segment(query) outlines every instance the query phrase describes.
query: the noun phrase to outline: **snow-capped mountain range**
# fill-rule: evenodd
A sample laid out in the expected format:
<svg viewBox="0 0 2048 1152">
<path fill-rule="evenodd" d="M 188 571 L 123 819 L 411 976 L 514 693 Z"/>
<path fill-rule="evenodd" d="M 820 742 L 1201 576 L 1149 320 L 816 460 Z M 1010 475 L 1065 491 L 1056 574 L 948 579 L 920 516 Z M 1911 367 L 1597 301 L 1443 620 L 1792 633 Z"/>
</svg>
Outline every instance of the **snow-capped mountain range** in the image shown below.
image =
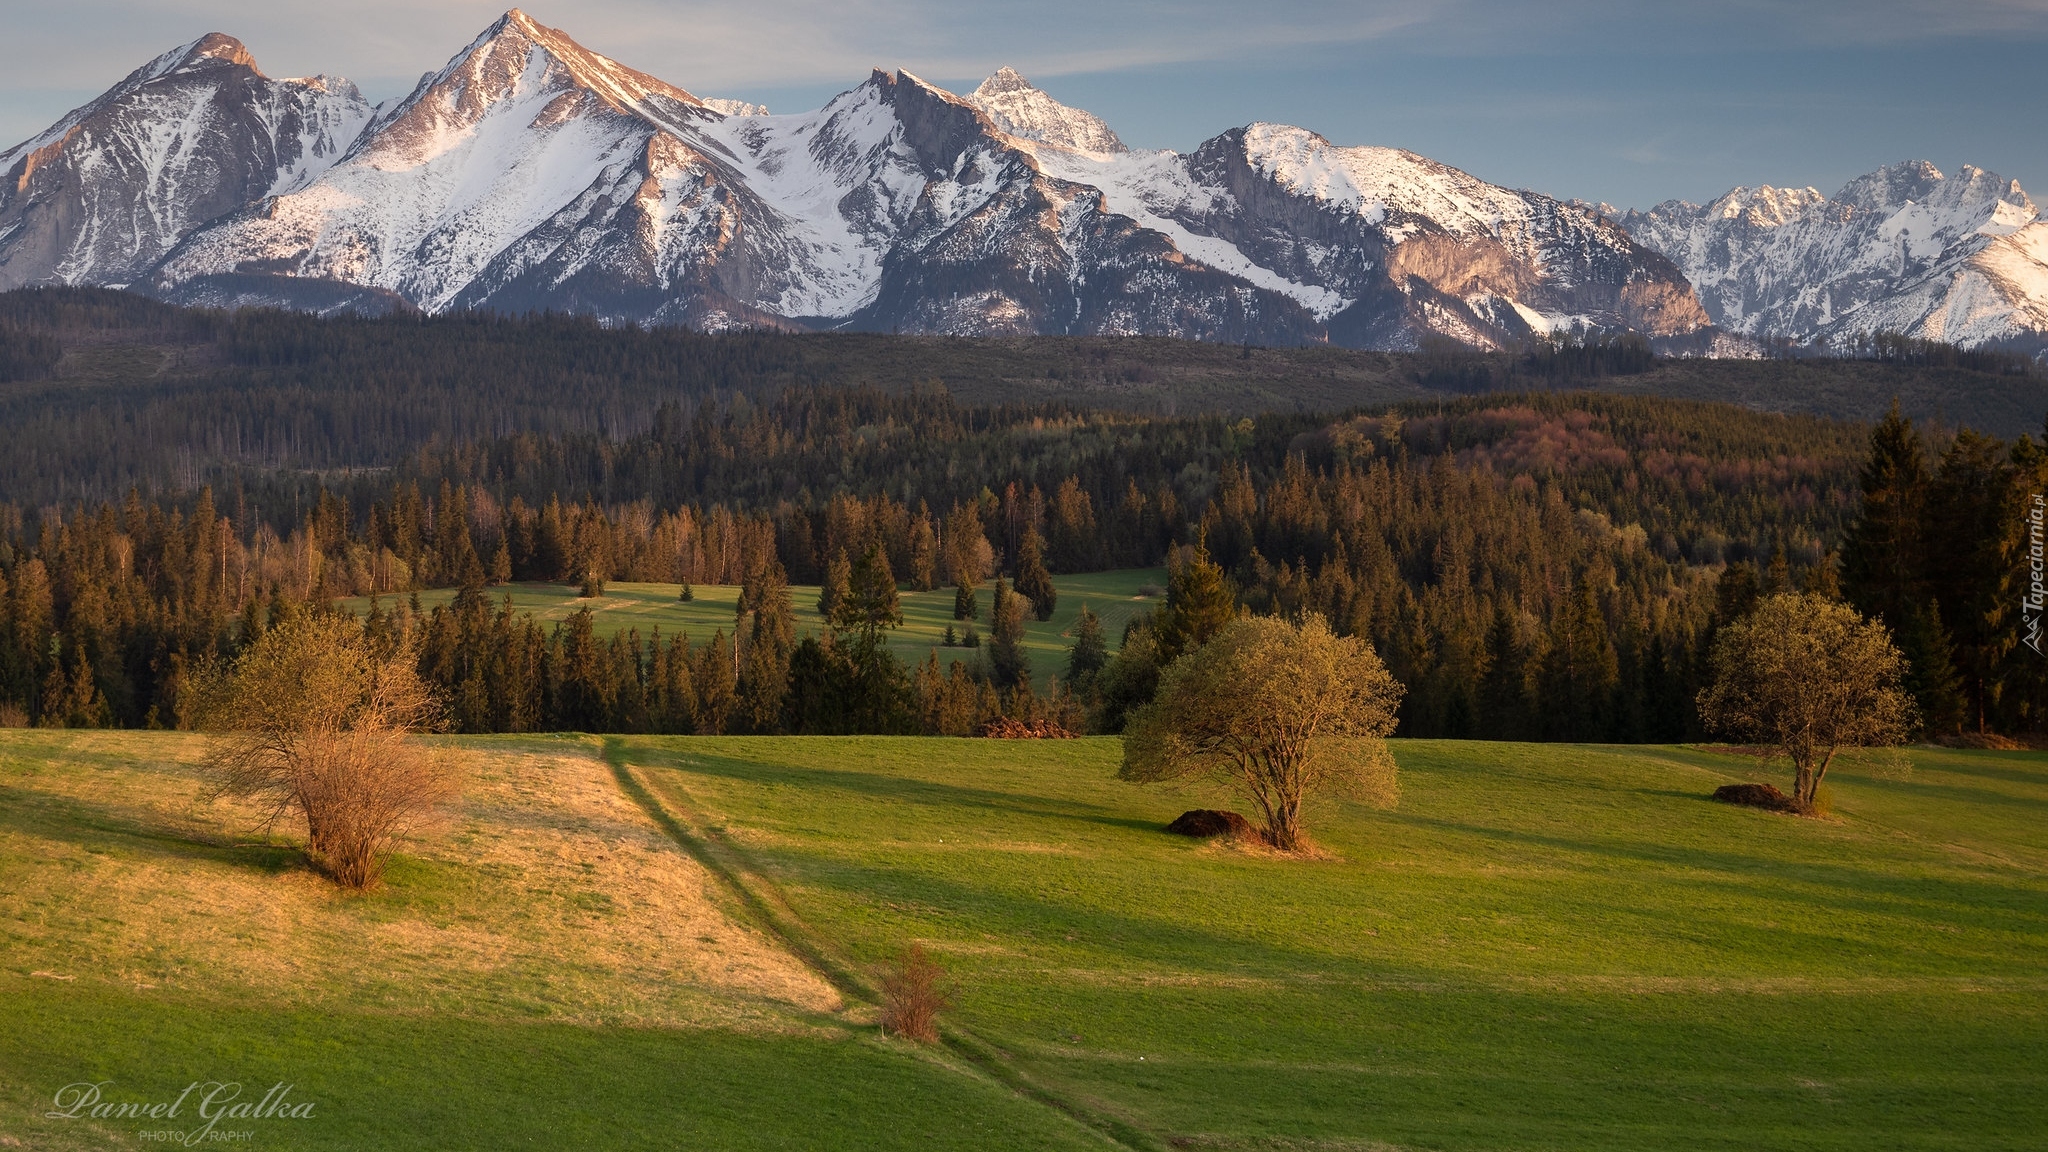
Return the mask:
<svg viewBox="0 0 2048 1152">
<path fill-rule="evenodd" d="M 1716 324 L 1747 335 L 1842 344 L 1861 334 L 1888 331 L 1965 345 L 2004 344 L 2035 350 L 2048 345 L 2048 223 L 2018 183 L 1968 165 L 1949 176 L 1925 161 L 1891 165 L 1852 181 L 1832 198 L 1814 189 L 1736 188 L 1706 206 L 1677 201 L 1615 218 L 1639 240 L 1669 257 L 1684 270 Z"/>
<path fill-rule="evenodd" d="M 1437 336 L 1495 348 L 1571 323 L 1675 338 L 1702 333 L 1716 318 L 1745 333 L 1776 333 L 1788 258 L 1763 239 L 1722 226 L 1747 211 L 1673 204 L 1630 217 L 1502 187 L 1402 150 L 1338 146 L 1306 129 L 1260 123 L 1223 133 L 1188 153 L 1130 150 L 1099 117 L 1063 105 L 1007 67 L 962 97 L 901 71 L 879 71 L 814 112 L 780 116 L 738 101 L 707 99 L 593 53 L 514 9 L 403 98 L 372 109 L 346 80 L 266 78 L 239 42 L 217 33 L 163 55 L 34 139 L 0 154 L 0 289 L 39 284 L 117 284 L 183 303 L 311 308 L 569 310 L 617 322 L 961 333 L 1157 334 L 1217 340 L 1411 348 Z M 1961 192 L 1904 246 L 1917 269 L 1888 294 L 1873 271 L 1853 300 L 1831 284 L 1808 284 L 1826 303 L 1783 321 L 1839 326 L 1861 311 L 1895 304 L 1950 264 L 2001 286 L 2017 253 L 2041 254 L 2030 204 L 2016 186 L 1977 224 L 1950 226 L 1989 201 Z M 1791 222 L 1821 210 L 1818 194 L 1741 194 Z M 2048 329 L 2037 313 L 2012 308 L 2018 328 Z M 1894 198 L 1933 203 L 1908 179 Z M 1687 277 L 1710 288 L 1704 309 Z"/>
</svg>

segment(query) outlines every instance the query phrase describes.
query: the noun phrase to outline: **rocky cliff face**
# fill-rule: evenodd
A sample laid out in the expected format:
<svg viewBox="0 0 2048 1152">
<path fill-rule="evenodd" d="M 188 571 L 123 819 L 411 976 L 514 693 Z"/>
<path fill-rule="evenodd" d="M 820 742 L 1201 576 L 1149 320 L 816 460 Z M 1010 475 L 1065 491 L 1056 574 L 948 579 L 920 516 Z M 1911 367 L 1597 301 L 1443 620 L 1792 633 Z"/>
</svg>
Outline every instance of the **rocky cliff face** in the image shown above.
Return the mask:
<svg viewBox="0 0 2048 1152">
<path fill-rule="evenodd" d="M 1867 333 L 1889 331 L 1968 345 L 1992 343 L 2048 348 L 2048 225 L 2018 183 L 1970 166 L 1949 175 L 1920 160 L 1887 167 L 1852 181 L 1831 198 L 1813 189 L 1736 188 L 1705 206 L 1676 201 L 1616 217 L 1639 241 L 1671 258 L 1691 280 L 1716 324 L 1751 336 L 1846 344 Z"/>
</svg>

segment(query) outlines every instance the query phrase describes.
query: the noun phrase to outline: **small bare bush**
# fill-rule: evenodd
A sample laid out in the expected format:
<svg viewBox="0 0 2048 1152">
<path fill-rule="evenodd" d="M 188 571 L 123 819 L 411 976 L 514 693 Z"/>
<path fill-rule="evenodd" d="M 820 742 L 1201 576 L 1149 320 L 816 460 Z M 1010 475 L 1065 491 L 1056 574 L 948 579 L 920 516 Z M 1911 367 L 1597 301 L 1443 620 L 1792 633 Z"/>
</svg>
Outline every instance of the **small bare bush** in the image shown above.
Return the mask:
<svg viewBox="0 0 2048 1152">
<path fill-rule="evenodd" d="M 304 615 L 265 634 L 238 659 L 228 675 L 208 687 L 201 711 L 204 727 L 219 734 L 204 762 L 219 794 L 251 797 L 270 807 L 265 827 L 294 816 L 305 823 L 308 855 L 315 865 L 344 887 L 362 889 L 376 884 L 394 841 L 433 815 L 454 792 L 454 778 L 445 759 L 419 743 L 414 734 L 438 727 L 440 710 L 430 688 L 417 676 L 411 651 L 381 649 L 353 619 Z"/>
<path fill-rule="evenodd" d="M 881 978 L 883 997 L 881 1023 L 884 1030 L 920 1043 L 938 1042 L 937 1019 L 940 1013 L 952 1006 L 953 992 L 942 967 L 917 944 L 912 944 Z"/>
</svg>

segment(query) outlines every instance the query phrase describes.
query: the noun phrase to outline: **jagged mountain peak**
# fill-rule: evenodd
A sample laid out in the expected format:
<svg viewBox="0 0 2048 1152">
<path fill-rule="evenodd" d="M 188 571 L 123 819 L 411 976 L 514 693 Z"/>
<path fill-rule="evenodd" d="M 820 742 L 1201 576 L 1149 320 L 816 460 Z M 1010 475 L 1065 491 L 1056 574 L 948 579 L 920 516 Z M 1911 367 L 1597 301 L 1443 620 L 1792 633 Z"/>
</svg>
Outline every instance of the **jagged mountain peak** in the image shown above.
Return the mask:
<svg viewBox="0 0 2048 1152">
<path fill-rule="evenodd" d="M 300 186 L 330 166 L 354 141 L 372 112 L 353 85 L 337 78 L 273 80 L 262 73 L 241 41 L 222 33 L 211 33 L 156 57 L 37 137 L 0 155 L 0 288 L 49 283 L 129 284 L 199 226 L 263 197 Z"/>
<path fill-rule="evenodd" d="M 551 104 L 539 114 L 555 120 L 576 116 L 578 97 L 590 112 L 592 103 L 615 113 L 639 116 L 666 128 L 690 117 L 690 109 L 704 106 L 689 92 L 584 48 L 565 33 L 538 23 L 517 8 L 508 10 L 438 72 L 428 74 L 410 96 L 389 111 L 365 138 L 384 148 L 404 152 L 437 147 L 451 132 L 459 134 L 473 128 L 498 106 L 523 97 L 572 97 L 570 101 Z"/>
<path fill-rule="evenodd" d="M 972 94 L 974 97 L 985 98 L 1026 90 L 1037 91 L 1034 85 L 1020 73 L 1008 66 L 1001 66 L 978 86 Z"/>
<path fill-rule="evenodd" d="M 1010 67 L 1004 65 L 964 99 L 988 115 L 994 124 L 1008 135 L 1072 151 L 1116 154 L 1129 150 L 1103 120 L 1089 112 L 1060 103 Z"/>
<path fill-rule="evenodd" d="M 212 32 L 175 51 L 175 59 L 157 75 L 167 75 L 223 65 L 244 67 L 259 75 L 263 75 L 253 56 L 242 42 L 233 36 L 218 32 Z"/>
<path fill-rule="evenodd" d="M 1706 206 L 1706 212 L 1716 218 L 1730 220 L 1740 219 L 1753 226 L 1774 227 L 1789 221 L 1813 206 L 1824 202 L 1827 198 L 1815 188 L 1778 188 L 1767 184 L 1753 188 L 1739 187 L 1732 189 Z M 1669 202 L 1695 211 L 1700 207 L 1681 201 Z"/>
</svg>

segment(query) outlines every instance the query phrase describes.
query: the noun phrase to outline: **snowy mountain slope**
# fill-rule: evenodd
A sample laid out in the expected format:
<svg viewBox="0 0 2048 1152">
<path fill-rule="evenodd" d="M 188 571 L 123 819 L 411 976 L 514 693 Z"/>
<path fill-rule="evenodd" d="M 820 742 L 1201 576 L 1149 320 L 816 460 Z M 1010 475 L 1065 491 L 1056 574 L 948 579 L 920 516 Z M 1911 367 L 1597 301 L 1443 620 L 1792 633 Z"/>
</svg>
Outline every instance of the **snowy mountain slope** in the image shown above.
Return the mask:
<svg viewBox="0 0 2048 1152">
<path fill-rule="evenodd" d="M 2048 264 L 2038 210 L 2018 183 L 1968 165 L 1949 176 L 1925 161 L 1892 165 L 1853 180 L 1832 198 L 1810 189 L 1737 188 L 1706 206 L 1674 201 L 1617 217 L 1625 229 L 1684 268 L 1717 324 L 1755 336 L 1843 342 L 1871 332 L 1889 331 L 1965 344 L 1992 342 L 2048 343 Z"/>
<path fill-rule="evenodd" d="M 303 188 L 262 202 L 193 236 L 156 269 L 158 292 L 177 299 L 226 275 L 277 275 L 279 302 L 293 303 L 297 283 L 343 282 L 391 291 L 429 311 L 463 307 L 576 309 L 619 321 L 724 325 L 789 323 L 950 332 L 1142 331 L 1293 342 L 1314 337 L 1314 322 L 1288 301 L 1215 275 L 1122 223 L 1100 221 L 1099 197 L 1056 186 L 976 107 L 905 72 L 879 72 L 816 112 L 796 116 L 726 115 L 683 92 L 599 58 L 513 11 L 366 131 L 344 160 Z"/>
<path fill-rule="evenodd" d="M 158 281 L 171 284 L 198 276 L 257 271 L 349 282 L 393 291 L 431 311 L 449 307 L 491 267 L 502 280 L 519 272 L 500 263 L 517 244 L 528 265 L 553 253 L 535 248 L 528 238 L 558 226 L 563 213 L 587 212 L 633 200 L 654 167 L 686 166 L 708 160 L 684 148 L 651 148 L 657 134 L 718 118 L 687 93 L 596 56 L 515 11 L 501 19 L 404 101 L 377 117 L 342 161 L 302 188 L 273 197 L 186 240 L 157 271 Z"/>
<path fill-rule="evenodd" d="M 1577 322 L 1668 335 L 1695 331 L 1707 321 L 1678 270 L 1590 211 L 1536 194 L 1497 187 L 1450 167 L 1392 148 L 1340 148 L 1313 132 L 1280 125 L 1256 124 L 1215 137 L 1190 154 L 1138 152 L 1107 156 L 1040 148 L 1040 164 L 1068 179 L 1102 187 L 1112 208 L 1170 236 L 1187 252 L 1217 268 L 1291 296 L 1328 325 L 1331 339 L 1364 347 L 1412 347 L 1431 332 L 1487 347 L 1515 346 L 1529 335 Z"/>
<path fill-rule="evenodd" d="M 114 259 L 101 246 L 70 273 L 86 282 L 140 282 L 170 300 L 230 306 L 271 303 L 308 309 L 569 309 L 615 322 L 830 327 L 953 333 L 1145 333 L 1237 341 L 1412 347 L 1436 334 L 1499 348 L 1570 321 L 1667 333 L 1697 330 L 1705 316 L 1671 265 L 1586 209 L 1502 188 L 1404 151 L 1340 147 L 1301 129 L 1259 124 L 1220 135 L 1192 153 L 1132 152 L 1095 116 L 1059 103 L 1007 68 L 965 97 L 946 92 L 905 71 L 878 72 L 815 112 L 780 117 L 731 101 L 710 102 L 600 56 L 513 9 L 404 98 L 370 115 L 357 98 L 347 128 L 291 154 L 264 178 L 157 229 L 153 247 Z M 117 102 L 189 64 L 190 48 L 153 63 L 95 105 Z M 8 155 L 11 163 L 74 132 L 63 124 Z"/>
<path fill-rule="evenodd" d="M 138 277 L 195 227 L 267 195 L 303 186 L 340 157 L 372 114 L 370 107 L 348 81 L 325 78 L 271 80 L 259 71 L 241 43 L 217 32 L 163 54 L 35 138 L 0 154 L 0 289 L 55 283 L 125 284 Z"/>
</svg>

